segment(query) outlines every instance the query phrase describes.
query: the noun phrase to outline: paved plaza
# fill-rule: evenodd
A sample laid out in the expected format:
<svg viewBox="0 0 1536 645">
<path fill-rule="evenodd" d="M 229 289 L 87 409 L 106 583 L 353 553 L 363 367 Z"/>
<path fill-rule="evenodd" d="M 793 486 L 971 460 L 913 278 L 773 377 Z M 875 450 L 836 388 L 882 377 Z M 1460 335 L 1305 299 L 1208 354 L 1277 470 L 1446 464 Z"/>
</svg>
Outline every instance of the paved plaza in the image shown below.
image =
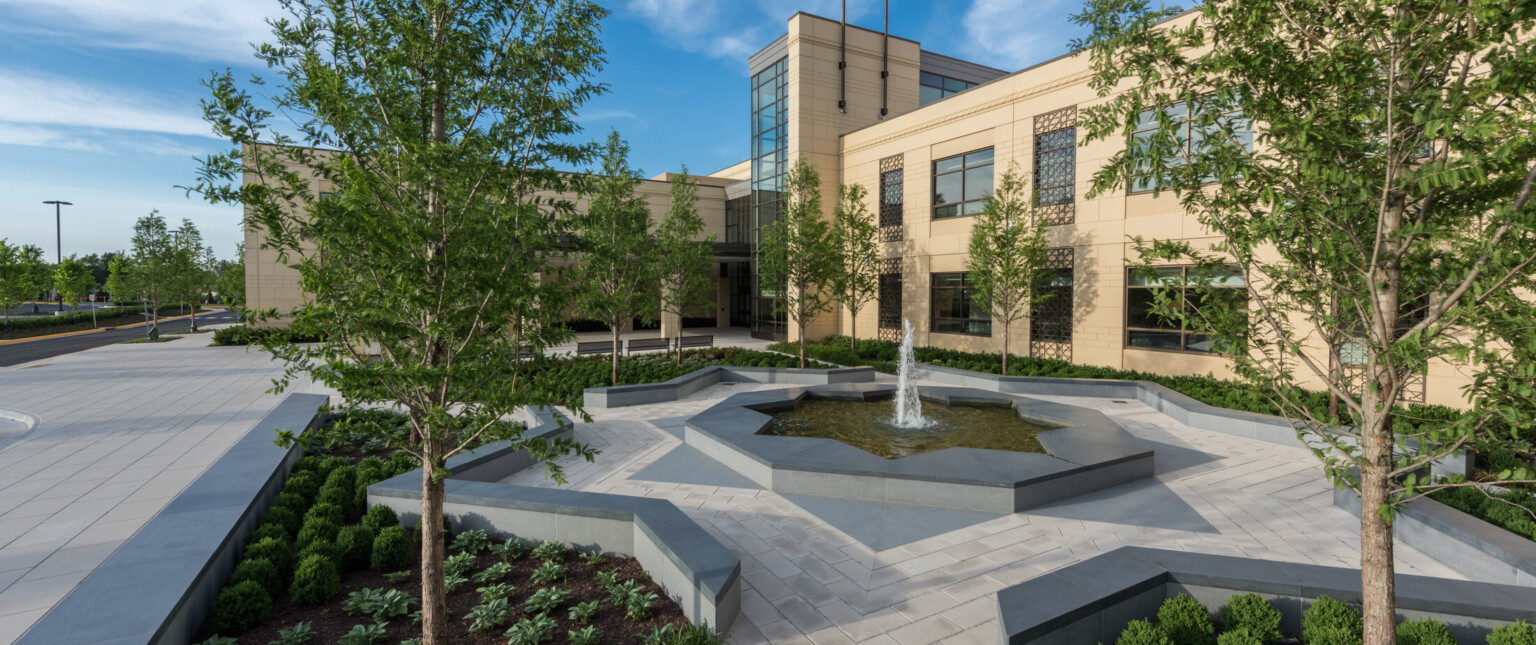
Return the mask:
<svg viewBox="0 0 1536 645">
<path fill-rule="evenodd" d="M 40 419 L 36 427 L 22 437 L 0 442 L 0 644 L 13 642 L 240 438 L 281 399 L 265 392 L 281 368 L 262 352 L 246 352 L 244 347 L 209 347 L 206 333 L 159 344 L 114 345 L 0 370 L 0 408 L 23 411 Z M 295 391 L 310 391 L 306 383 L 296 383 Z"/>
<path fill-rule="evenodd" d="M 1346 567 L 1358 567 L 1358 519 L 1331 505 L 1331 489 L 1308 451 L 1189 428 L 1139 402 L 1067 397 L 1037 397 L 1101 410 L 1138 437 L 1155 443 L 1158 476 L 1019 514 L 989 514 L 773 493 L 759 488 L 681 442 L 681 421 L 732 394 L 777 386 L 726 383 L 677 402 L 591 412 L 594 422 L 576 426 L 576 438 L 603 451 L 595 463 L 568 462 L 569 485 L 575 489 L 669 499 L 742 559 L 743 613 L 731 633 L 732 643 L 900 643 L 996 643 L 998 628 L 993 594 L 1002 588 L 1126 544 Z M 1398 545 L 1399 572 L 1460 579 L 1464 577 L 1407 546 Z M 508 483 L 549 486 L 540 469 L 529 469 L 504 481 Z"/>
</svg>

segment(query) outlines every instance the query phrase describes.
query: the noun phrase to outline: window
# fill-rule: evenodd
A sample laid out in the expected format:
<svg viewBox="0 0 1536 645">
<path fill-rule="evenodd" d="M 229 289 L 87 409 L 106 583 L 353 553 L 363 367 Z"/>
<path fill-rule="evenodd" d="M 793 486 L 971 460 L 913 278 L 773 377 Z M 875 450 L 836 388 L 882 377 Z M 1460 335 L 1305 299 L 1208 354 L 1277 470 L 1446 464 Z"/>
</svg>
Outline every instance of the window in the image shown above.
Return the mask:
<svg viewBox="0 0 1536 645">
<path fill-rule="evenodd" d="M 993 149 L 989 148 L 934 161 L 933 193 L 935 205 L 933 219 L 940 219 L 972 215 L 982 212 L 982 199 L 991 194 L 993 187 L 993 168 L 994 154 Z"/>
<path fill-rule="evenodd" d="M 1221 126 L 1228 123 L 1232 129 L 1235 141 L 1251 154 L 1253 147 L 1252 123 L 1240 110 L 1217 105 L 1197 105 L 1192 115 L 1186 103 L 1178 102 L 1161 109 L 1175 127 L 1174 135 L 1178 152 L 1176 156 L 1165 161 L 1166 165 L 1175 166 L 1184 164 L 1192 153 L 1200 153 L 1206 148 L 1206 139 L 1221 136 Z M 1155 178 L 1149 175 L 1151 164 L 1147 157 L 1152 139 L 1158 134 L 1160 126 L 1156 110 L 1147 110 L 1140 113 L 1137 126 L 1131 137 L 1131 152 L 1138 175 L 1132 178 L 1130 192 L 1145 192 L 1160 187 Z M 1215 114 L 1216 124 L 1202 126 L 1199 122 L 1207 108 Z"/>
<path fill-rule="evenodd" d="M 1035 287 L 1038 292 L 1050 295 L 1043 301 L 1032 305 L 1029 321 L 1030 356 L 1069 361 L 1072 357 L 1072 337 L 1074 281 L 1074 261 L 1075 249 L 1071 247 L 1050 249 L 1047 256 L 1046 270 Z"/>
<path fill-rule="evenodd" d="M 1181 320 L 1163 318 L 1152 313 L 1158 288 L 1170 288 L 1184 311 L 1196 313 L 1202 308 L 1217 307 L 1247 307 L 1247 292 L 1243 275 L 1235 266 L 1212 278 L 1211 286 L 1217 289 L 1216 294 L 1206 297 L 1196 289 L 1183 288 L 1192 278 L 1189 267 L 1159 268 L 1156 276 L 1148 276 L 1134 269 L 1128 271 L 1126 303 L 1127 315 L 1127 346 L 1137 348 L 1208 353 L 1222 349 L 1214 337 L 1183 324 Z"/>
<path fill-rule="evenodd" d="M 919 105 L 923 106 L 946 97 L 954 95 L 974 87 L 978 84 L 970 82 L 927 72 L 920 72 L 920 88 Z"/>
<path fill-rule="evenodd" d="M 903 171 L 900 167 L 880 174 L 880 219 L 879 223 L 881 227 L 899 226 L 903 224 L 903 209 L 904 205 L 903 186 Z"/>
<path fill-rule="evenodd" d="M 783 58 L 754 76 L 751 81 L 751 125 L 753 161 L 750 165 L 752 188 L 747 206 L 748 229 L 737 234 L 748 236 L 754 252 L 763 228 L 777 221 L 783 205 L 783 179 L 788 167 L 787 146 L 787 58 Z M 754 276 L 754 296 L 752 300 L 752 332 L 754 337 L 784 339 L 787 330 L 785 313 L 773 311 L 775 303 L 784 285 L 764 285 Z M 758 265 L 753 262 L 754 274 Z"/>
<path fill-rule="evenodd" d="M 1037 191 L 1037 205 L 1044 206 L 1073 203 L 1074 195 L 1075 171 L 1075 126 L 1036 136 L 1034 168 Z"/>
<path fill-rule="evenodd" d="M 991 336 L 991 321 L 989 312 L 974 300 L 974 289 L 969 282 L 967 273 L 932 273 L 932 332 Z"/>
<path fill-rule="evenodd" d="M 900 340 L 903 327 L 902 308 L 902 275 L 897 266 L 895 271 L 881 273 L 878 278 L 877 326 L 880 331 L 878 336 L 883 340 Z"/>
</svg>

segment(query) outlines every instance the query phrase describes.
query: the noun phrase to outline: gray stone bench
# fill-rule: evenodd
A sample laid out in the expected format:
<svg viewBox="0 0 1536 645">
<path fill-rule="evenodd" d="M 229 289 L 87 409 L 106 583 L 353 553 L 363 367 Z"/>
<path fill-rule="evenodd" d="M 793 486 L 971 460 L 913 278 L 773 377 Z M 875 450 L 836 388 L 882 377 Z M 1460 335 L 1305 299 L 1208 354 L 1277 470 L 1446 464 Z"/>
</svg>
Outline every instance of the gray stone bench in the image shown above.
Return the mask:
<svg viewBox="0 0 1536 645">
<path fill-rule="evenodd" d="M 779 383 L 790 385 L 821 385 L 839 383 L 856 383 L 875 382 L 875 371 L 869 367 L 821 369 L 726 366 L 709 366 L 661 383 L 656 383 L 590 388 L 584 389 L 584 406 L 589 409 L 614 408 L 674 401 L 715 385 L 728 382 Z"/>
<path fill-rule="evenodd" d="M 591 341 L 589 342 L 578 342 L 576 351 L 577 355 L 608 354 L 612 353 L 614 347 L 614 343 L 610 341 Z"/>
<path fill-rule="evenodd" d="M 1282 631 L 1299 635 L 1301 611 L 1322 594 L 1357 606 L 1361 598 L 1360 570 L 1136 547 L 1123 547 L 1000 590 L 996 595 L 999 615 L 999 643 L 1043 645 L 1115 642 L 1130 620 L 1154 618 L 1163 601 L 1186 592 L 1214 612 L 1235 595 L 1256 593 L 1272 601 L 1283 616 Z M 1446 624 L 1462 644 L 1481 644 L 1494 626 L 1519 620 L 1536 621 L 1536 589 L 1496 584 L 1398 574 L 1395 584 L 1399 619 L 1433 618 Z"/>
<path fill-rule="evenodd" d="M 683 336 L 679 337 L 678 341 L 679 350 L 689 348 L 702 348 L 713 347 L 713 335 L 695 335 L 693 336 Z"/>
<path fill-rule="evenodd" d="M 640 339 L 630 339 L 627 343 L 627 353 L 631 355 L 638 351 L 646 351 L 669 350 L 671 346 L 670 339 L 666 338 L 642 338 Z"/>
<path fill-rule="evenodd" d="M 1393 526 L 1397 541 L 1412 547 L 1474 579 L 1526 587 L 1536 587 L 1536 542 L 1426 497 L 1402 505 Z M 1348 489 L 1334 489 L 1333 504 L 1359 517 L 1361 503 L 1358 494 Z"/>
</svg>

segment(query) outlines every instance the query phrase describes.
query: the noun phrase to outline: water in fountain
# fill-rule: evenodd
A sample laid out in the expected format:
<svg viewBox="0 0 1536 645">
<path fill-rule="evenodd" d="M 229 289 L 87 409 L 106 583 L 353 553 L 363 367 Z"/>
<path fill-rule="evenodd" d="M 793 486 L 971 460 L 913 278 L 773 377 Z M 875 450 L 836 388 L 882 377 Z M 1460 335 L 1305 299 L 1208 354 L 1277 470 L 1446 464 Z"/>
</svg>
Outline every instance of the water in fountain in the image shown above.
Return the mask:
<svg viewBox="0 0 1536 645">
<path fill-rule="evenodd" d="M 921 401 L 915 383 L 913 349 L 913 330 L 909 320 L 904 320 L 904 338 L 899 350 L 898 381 L 895 397 L 895 416 L 892 423 L 898 428 L 911 429 L 923 428 L 929 425 L 930 421 L 922 416 Z"/>
</svg>

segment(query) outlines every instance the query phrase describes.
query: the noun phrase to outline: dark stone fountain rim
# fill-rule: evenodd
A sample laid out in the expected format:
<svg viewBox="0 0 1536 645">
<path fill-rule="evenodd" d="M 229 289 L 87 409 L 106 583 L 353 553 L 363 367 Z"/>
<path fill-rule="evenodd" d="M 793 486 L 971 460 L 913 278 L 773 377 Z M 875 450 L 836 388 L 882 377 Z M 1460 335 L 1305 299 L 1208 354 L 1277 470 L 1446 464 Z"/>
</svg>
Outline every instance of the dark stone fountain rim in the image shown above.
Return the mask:
<svg viewBox="0 0 1536 645">
<path fill-rule="evenodd" d="M 848 400 L 874 400 L 892 395 L 894 384 L 850 383 L 742 393 L 732 396 L 687 420 L 687 431 L 726 446 L 731 452 L 775 471 L 795 471 L 862 477 L 947 483 L 1000 488 L 1020 488 L 1133 461 L 1152 462 L 1152 449 L 1097 410 L 962 387 L 918 387 L 923 399 L 950 405 L 1013 405 L 1023 420 L 1062 427 L 1037 435 L 1049 454 L 957 447 L 894 459 L 884 458 L 832 439 L 757 434 L 773 421 L 766 413 L 789 408 L 805 397 Z"/>
</svg>

